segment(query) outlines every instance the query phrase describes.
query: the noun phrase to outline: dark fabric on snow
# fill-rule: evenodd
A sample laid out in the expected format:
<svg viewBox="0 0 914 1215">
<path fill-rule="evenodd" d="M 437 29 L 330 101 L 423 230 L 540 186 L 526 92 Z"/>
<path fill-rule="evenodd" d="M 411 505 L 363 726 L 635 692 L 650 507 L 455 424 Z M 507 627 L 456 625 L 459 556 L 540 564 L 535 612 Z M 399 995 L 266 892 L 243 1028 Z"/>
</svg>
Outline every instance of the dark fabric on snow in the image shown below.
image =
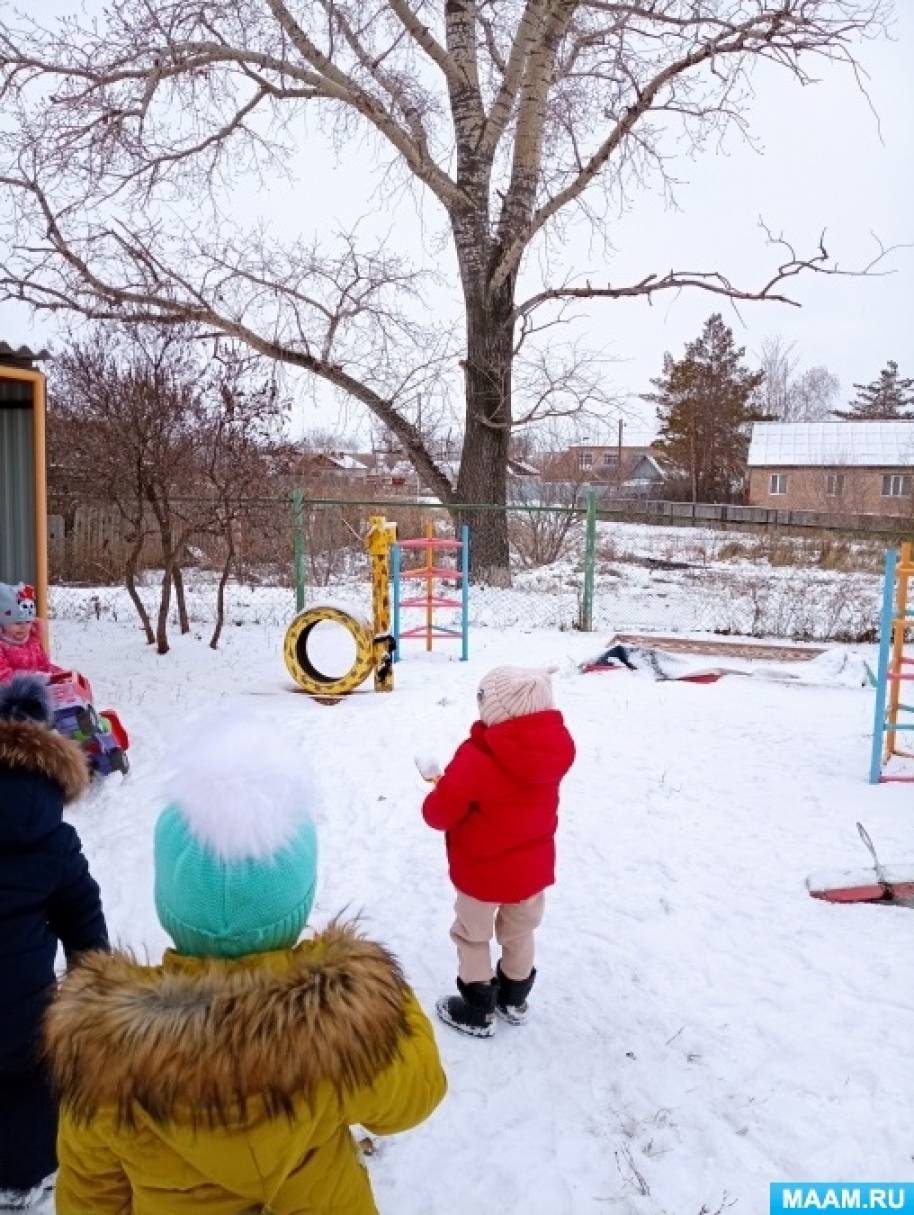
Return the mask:
<svg viewBox="0 0 914 1215">
<path fill-rule="evenodd" d="M 43 1068 L 36 1068 L 16 1074 L 0 1074 L 0 1190 L 31 1190 L 56 1170 L 57 1105 Z"/>
</svg>

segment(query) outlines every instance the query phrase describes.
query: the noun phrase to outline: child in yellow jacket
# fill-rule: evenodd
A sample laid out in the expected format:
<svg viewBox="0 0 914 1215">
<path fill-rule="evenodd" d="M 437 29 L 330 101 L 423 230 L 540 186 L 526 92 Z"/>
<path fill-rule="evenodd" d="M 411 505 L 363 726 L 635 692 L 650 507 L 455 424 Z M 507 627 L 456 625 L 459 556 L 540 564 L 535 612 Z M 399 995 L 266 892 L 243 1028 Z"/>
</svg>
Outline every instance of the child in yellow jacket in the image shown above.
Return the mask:
<svg viewBox="0 0 914 1215">
<path fill-rule="evenodd" d="M 233 1215 L 246 1210 L 373 1215 L 377 1210 L 349 1128 L 356 1123 L 381 1136 L 403 1131 L 425 1120 L 444 1097 L 446 1084 L 433 1034 L 393 955 L 341 923 L 299 943 L 315 894 L 317 840 L 300 774 L 300 757 L 285 754 L 247 728 L 198 742 L 192 764 L 157 823 L 155 837 L 155 901 L 160 921 L 176 945 L 159 966 L 143 966 L 124 953 L 90 955 L 64 981 L 46 1022 L 47 1045 L 61 1099 L 57 1215 L 105 1215 L 135 1210 L 151 1215 Z"/>
</svg>

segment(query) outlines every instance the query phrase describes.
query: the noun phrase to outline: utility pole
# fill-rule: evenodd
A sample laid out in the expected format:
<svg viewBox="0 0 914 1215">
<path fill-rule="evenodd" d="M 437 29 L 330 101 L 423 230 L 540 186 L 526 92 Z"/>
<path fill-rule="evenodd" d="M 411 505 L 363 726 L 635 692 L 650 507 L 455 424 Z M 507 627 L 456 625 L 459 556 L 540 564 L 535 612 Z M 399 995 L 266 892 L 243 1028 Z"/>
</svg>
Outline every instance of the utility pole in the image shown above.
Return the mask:
<svg viewBox="0 0 914 1215">
<path fill-rule="evenodd" d="M 621 491 L 622 477 L 622 458 L 623 440 L 624 422 L 621 416 L 618 420 L 617 460 L 617 471 L 616 475 L 617 487 L 617 492 Z"/>
</svg>

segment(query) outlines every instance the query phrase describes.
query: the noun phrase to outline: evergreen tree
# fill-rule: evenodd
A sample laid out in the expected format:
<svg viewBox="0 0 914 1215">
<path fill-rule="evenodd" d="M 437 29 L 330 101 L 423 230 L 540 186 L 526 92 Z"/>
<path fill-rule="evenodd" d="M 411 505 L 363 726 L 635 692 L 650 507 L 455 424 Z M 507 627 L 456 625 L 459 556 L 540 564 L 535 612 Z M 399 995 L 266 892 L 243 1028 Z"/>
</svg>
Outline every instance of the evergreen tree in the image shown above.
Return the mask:
<svg viewBox="0 0 914 1215">
<path fill-rule="evenodd" d="M 880 373 L 878 379 L 866 385 L 854 383 L 853 387 L 858 391 L 849 411 L 834 411 L 836 416 L 846 420 L 914 420 L 910 412 L 914 406 L 914 379 L 899 377 L 897 363 L 890 360 Z"/>
<path fill-rule="evenodd" d="M 656 404 L 661 436 L 655 446 L 671 468 L 688 482 L 692 501 L 718 502 L 732 500 L 744 483 L 750 424 L 764 417 L 755 402 L 755 395 L 764 377 L 762 372 L 753 372 L 741 364 L 746 349 L 735 347 L 732 332 L 718 313 L 706 320 L 701 336 L 687 345 L 684 357 L 676 361 L 667 352 L 661 376 L 651 381 L 656 391 L 643 397 Z"/>
</svg>

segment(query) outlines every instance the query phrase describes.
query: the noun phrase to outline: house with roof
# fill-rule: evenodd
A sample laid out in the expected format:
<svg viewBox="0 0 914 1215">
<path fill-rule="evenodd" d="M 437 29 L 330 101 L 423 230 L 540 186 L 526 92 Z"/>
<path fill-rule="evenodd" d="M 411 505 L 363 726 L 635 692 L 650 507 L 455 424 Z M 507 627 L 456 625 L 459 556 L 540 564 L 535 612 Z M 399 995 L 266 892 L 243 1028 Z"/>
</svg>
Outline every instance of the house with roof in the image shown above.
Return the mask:
<svg viewBox="0 0 914 1215">
<path fill-rule="evenodd" d="M 749 484 L 748 505 L 777 509 L 815 511 L 833 513 L 862 513 L 897 516 L 914 513 L 914 420 L 910 421 L 843 421 L 800 423 L 762 422 L 753 425 L 748 457 Z"/>
<path fill-rule="evenodd" d="M 542 479 L 547 482 L 561 482 L 605 488 L 607 492 L 633 496 L 661 495 L 666 475 L 658 456 L 652 447 L 643 445 L 595 444 L 570 445 L 561 451 L 551 453 L 543 459 Z"/>
</svg>

